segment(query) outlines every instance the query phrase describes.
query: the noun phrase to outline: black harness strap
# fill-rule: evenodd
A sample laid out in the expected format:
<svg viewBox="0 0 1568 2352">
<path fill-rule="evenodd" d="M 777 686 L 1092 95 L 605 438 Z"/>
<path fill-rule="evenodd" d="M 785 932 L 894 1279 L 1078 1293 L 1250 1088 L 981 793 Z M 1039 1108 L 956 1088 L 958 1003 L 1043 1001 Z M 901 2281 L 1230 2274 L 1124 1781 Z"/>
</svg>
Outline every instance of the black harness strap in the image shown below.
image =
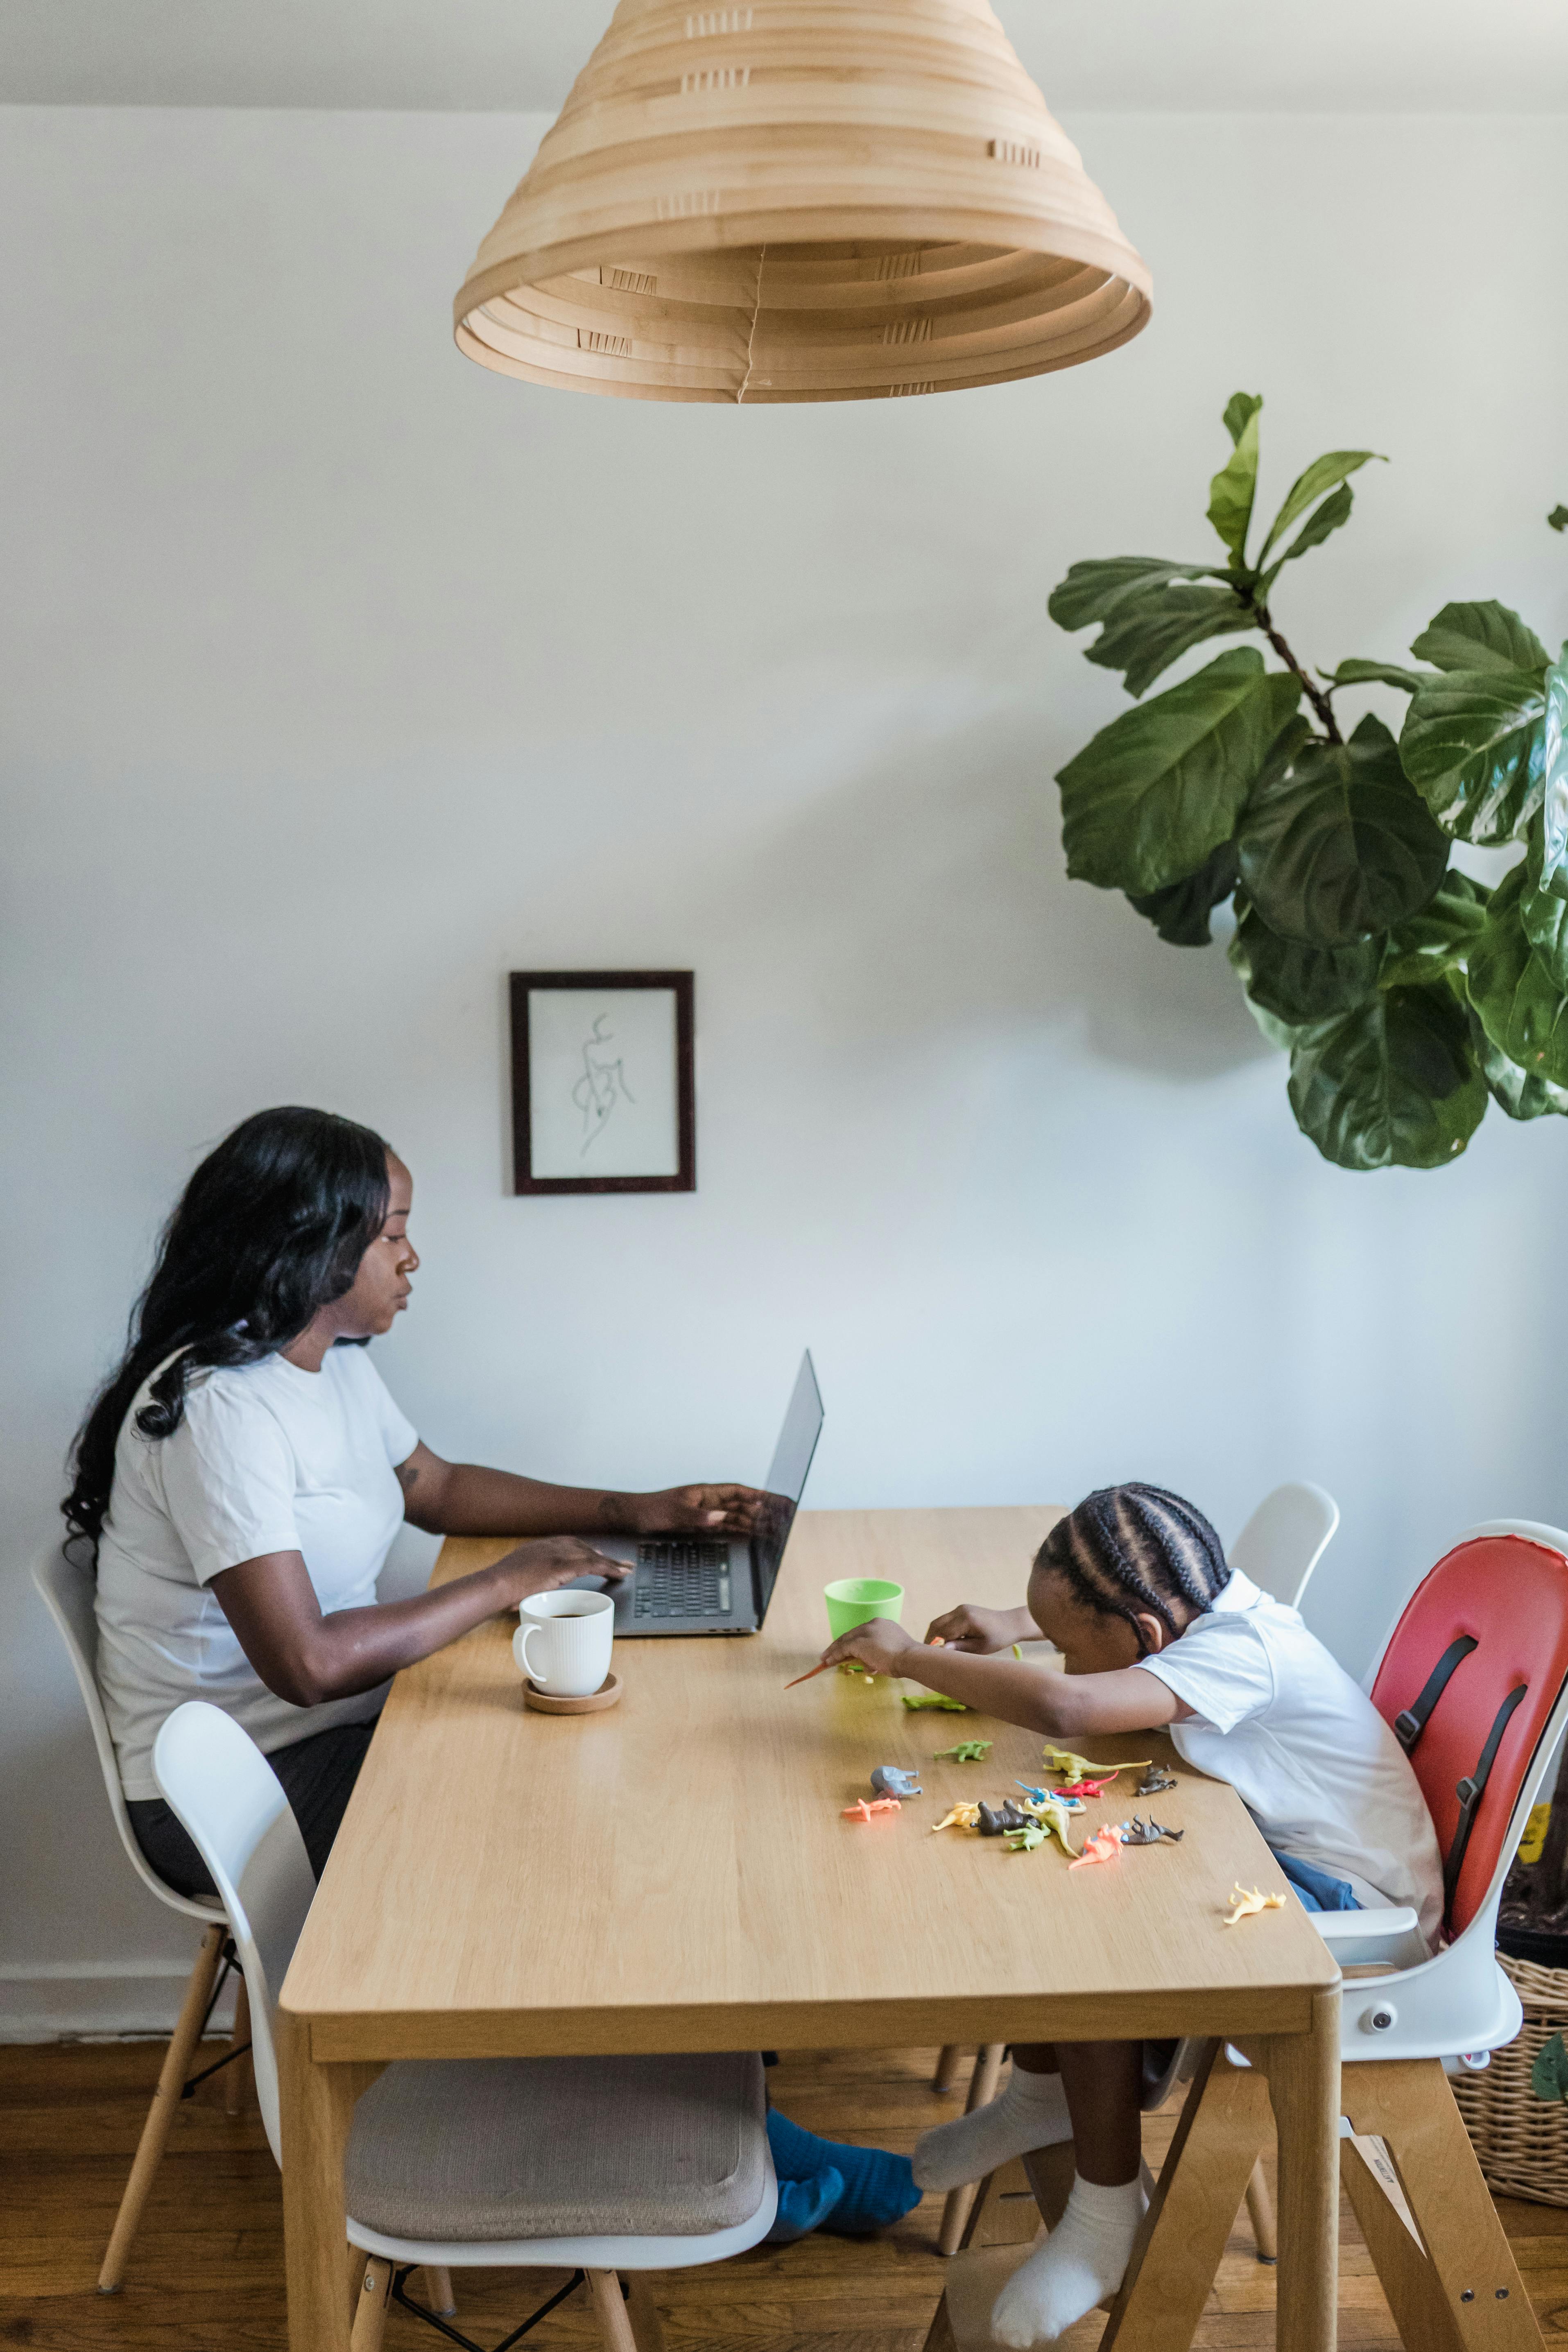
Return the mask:
<svg viewBox="0 0 1568 2352">
<path fill-rule="evenodd" d="M 1472 1774 L 1456 1784 L 1460 1811 L 1444 1868 L 1445 1925 L 1448 1920 L 1473 1824 L 1503 1734 L 1515 1710 L 1526 1696 L 1528 1685 L 1522 1683 L 1509 1693 L 1500 1707 Z"/>
<path fill-rule="evenodd" d="M 1401 1712 L 1393 1727 L 1405 1751 L 1409 1754 L 1416 1746 L 1428 1718 L 1459 1664 L 1479 1646 L 1476 1638 L 1461 1634 L 1444 1652 L 1412 1706 Z"/>
</svg>

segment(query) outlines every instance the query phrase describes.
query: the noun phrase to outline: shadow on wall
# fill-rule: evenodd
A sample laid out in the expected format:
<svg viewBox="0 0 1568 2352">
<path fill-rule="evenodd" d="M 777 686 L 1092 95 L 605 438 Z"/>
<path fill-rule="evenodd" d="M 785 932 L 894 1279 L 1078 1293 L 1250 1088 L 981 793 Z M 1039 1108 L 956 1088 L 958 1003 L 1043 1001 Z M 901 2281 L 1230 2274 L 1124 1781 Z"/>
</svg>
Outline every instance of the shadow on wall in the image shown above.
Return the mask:
<svg viewBox="0 0 1568 2352">
<path fill-rule="evenodd" d="M 1119 896 L 1068 880 L 1059 843 L 1058 805 L 1037 712 L 1015 707 L 942 739 L 910 745 L 842 789 L 816 800 L 735 861 L 713 859 L 702 879 L 714 905 L 744 928 L 755 1012 L 774 992 L 780 966 L 805 967 L 791 1012 L 808 1006 L 840 1042 L 901 1041 L 991 1024 L 1014 1031 L 1077 1018 L 1091 1055 L 1177 1083 L 1200 1082 L 1268 1055 L 1219 941 L 1206 950 L 1170 948 Z"/>
</svg>

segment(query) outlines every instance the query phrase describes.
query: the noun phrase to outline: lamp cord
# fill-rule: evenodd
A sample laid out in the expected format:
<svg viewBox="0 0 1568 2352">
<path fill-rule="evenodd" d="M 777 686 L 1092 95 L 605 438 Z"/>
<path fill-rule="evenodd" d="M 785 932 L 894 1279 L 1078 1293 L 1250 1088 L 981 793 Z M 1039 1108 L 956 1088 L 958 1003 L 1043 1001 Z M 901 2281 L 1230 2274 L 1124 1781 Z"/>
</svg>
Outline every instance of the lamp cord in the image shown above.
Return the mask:
<svg viewBox="0 0 1568 2352">
<path fill-rule="evenodd" d="M 763 272 L 767 247 L 764 242 L 760 247 L 753 310 L 748 339 L 745 373 L 737 394 L 737 404 L 743 403 L 752 373 L 754 343 L 760 312 Z"/>
</svg>

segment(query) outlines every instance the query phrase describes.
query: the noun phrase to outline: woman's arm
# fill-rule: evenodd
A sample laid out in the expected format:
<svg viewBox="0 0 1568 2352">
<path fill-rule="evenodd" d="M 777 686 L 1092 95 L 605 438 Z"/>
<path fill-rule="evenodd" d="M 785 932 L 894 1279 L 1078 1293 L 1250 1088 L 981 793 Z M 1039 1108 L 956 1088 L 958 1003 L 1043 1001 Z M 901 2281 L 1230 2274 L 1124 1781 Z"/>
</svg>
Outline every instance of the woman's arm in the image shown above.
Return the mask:
<svg viewBox="0 0 1568 2352">
<path fill-rule="evenodd" d="M 689 1531 L 715 1536 L 752 1533 L 763 1498 L 756 1491 L 735 1485 L 702 1485 L 644 1494 L 565 1487 L 479 1465 L 446 1462 L 421 1442 L 397 1470 L 408 1521 L 430 1532 L 459 1536 L 506 1535 L 517 1537 L 667 1534 Z"/>
<path fill-rule="evenodd" d="M 889 1620 L 874 1620 L 832 1643 L 823 1655 L 827 1664 L 856 1658 L 871 1672 L 911 1679 L 992 1716 L 1043 1734 L 1071 1738 L 1160 1727 L 1193 1712 L 1157 1677 L 1135 1667 L 1100 1674 L 1071 1676 L 1002 1657 L 967 1654 L 951 1648 L 922 1645 Z"/>
<path fill-rule="evenodd" d="M 494 1565 L 406 1600 L 322 1614 L 302 1556 L 298 1550 L 262 1555 L 219 1572 L 209 1582 L 250 1664 L 268 1688 L 291 1705 L 308 1707 L 374 1688 L 398 1670 L 436 1652 L 487 1619 L 515 1608 L 531 1594 L 555 1589 L 584 1574 L 618 1580 L 627 1570 L 572 1536 L 524 1543 Z"/>
</svg>

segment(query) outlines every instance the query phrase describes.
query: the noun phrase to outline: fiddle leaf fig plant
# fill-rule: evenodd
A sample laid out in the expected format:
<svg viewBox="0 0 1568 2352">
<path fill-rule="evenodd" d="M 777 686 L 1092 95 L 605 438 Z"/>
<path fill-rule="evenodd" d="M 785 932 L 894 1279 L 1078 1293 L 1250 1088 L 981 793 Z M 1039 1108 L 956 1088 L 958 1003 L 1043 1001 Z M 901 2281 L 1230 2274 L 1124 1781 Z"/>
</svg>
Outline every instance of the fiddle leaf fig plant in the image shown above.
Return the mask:
<svg viewBox="0 0 1568 2352">
<path fill-rule="evenodd" d="M 1049 600 L 1050 617 L 1069 633 L 1098 625 L 1086 657 L 1120 673 L 1133 701 L 1058 772 L 1068 876 L 1122 893 L 1169 944 L 1210 945 L 1214 910 L 1229 901 L 1236 922 L 1227 950 L 1260 1028 L 1291 1055 L 1288 1096 L 1299 1125 L 1329 1160 L 1352 1170 L 1440 1166 L 1462 1151 L 1492 1100 L 1514 1119 L 1568 1111 L 1568 646 L 1558 662 L 1521 617 L 1497 602 L 1448 604 L 1414 641 L 1414 667 L 1354 656 L 1313 677 L 1281 634 L 1270 601 L 1283 572 L 1349 522 L 1352 476 L 1381 458 L 1372 450 L 1333 450 L 1307 467 L 1260 537 L 1256 514 L 1262 397 L 1237 393 L 1223 412 L 1232 452 L 1211 483 L 1207 513 L 1225 559 L 1206 565 L 1135 555 L 1074 563 Z M 1370 712 L 1344 734 L 1334 697 L 1375 683 L 1409 698 L 1399 737 Z M 1524 845 L 1521 861 L 1492 891 L 1449 864 L 1453 843 Z M 1242 635 L 1263 642 L 1232 646 L 1147 700 L 1147 691 L 1177 660 L 1208 640 Z"/>
</svg>

